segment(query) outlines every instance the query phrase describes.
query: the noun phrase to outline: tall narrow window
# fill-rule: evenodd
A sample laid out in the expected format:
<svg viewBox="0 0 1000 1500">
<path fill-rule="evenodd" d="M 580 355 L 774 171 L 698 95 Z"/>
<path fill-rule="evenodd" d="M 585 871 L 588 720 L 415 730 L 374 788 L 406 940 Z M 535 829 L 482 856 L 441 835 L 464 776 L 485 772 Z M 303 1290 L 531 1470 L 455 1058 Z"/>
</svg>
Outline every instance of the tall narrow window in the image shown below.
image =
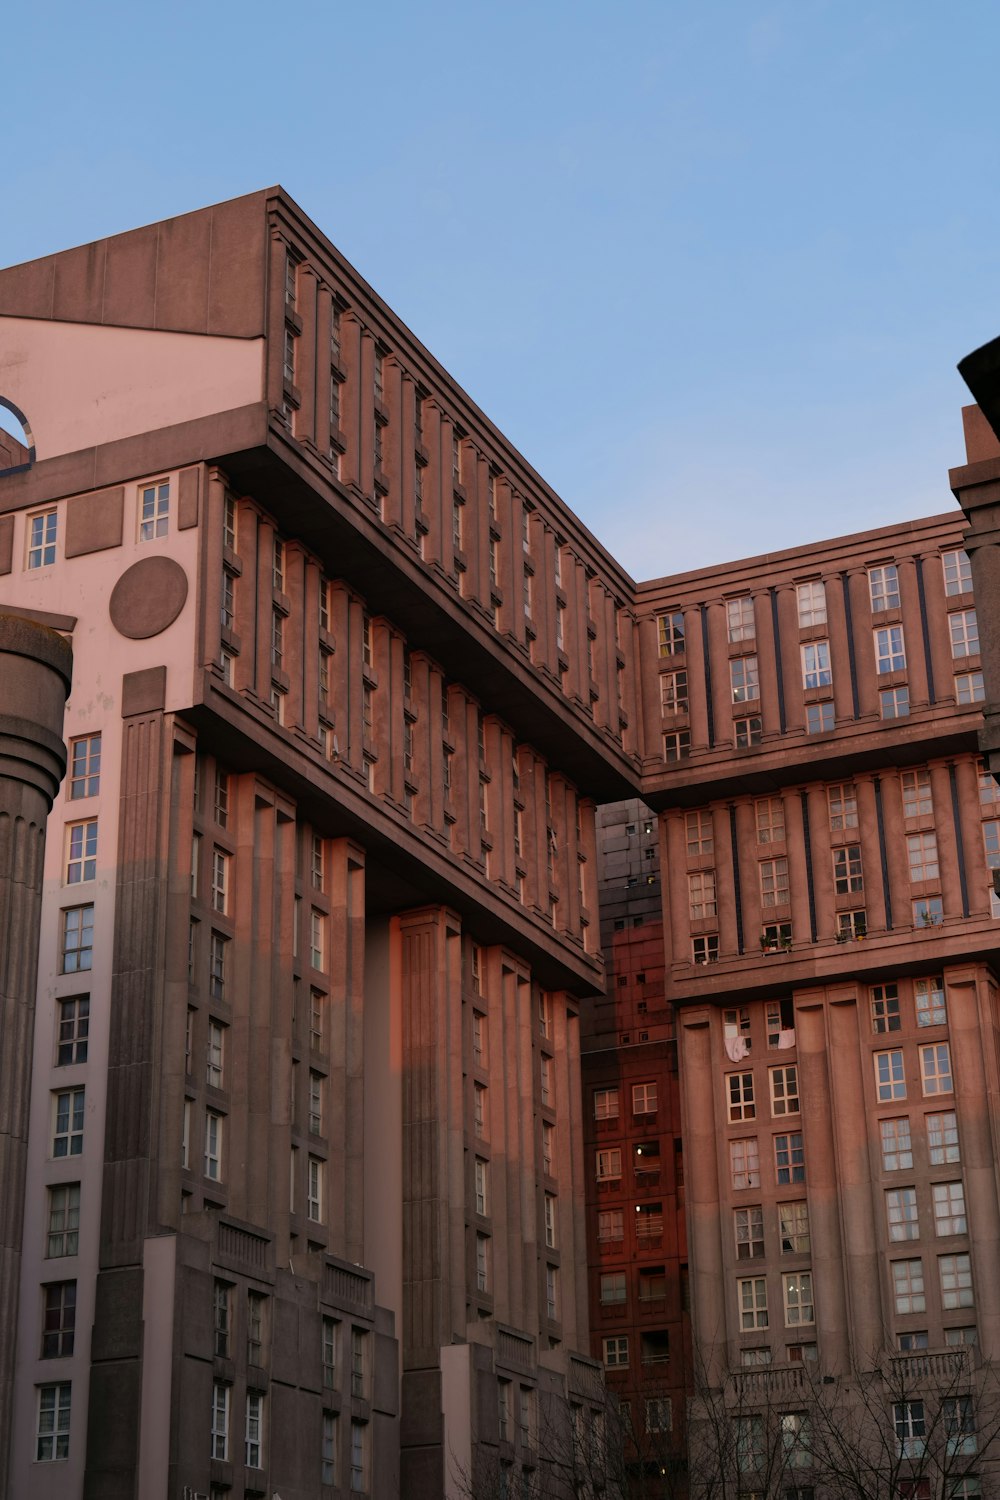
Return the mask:
<svg viewBox="0 0 1000 1500">
<path fill-rule="evenodd" d="M 28 548 L 27 553 L 27 566 L 30 571 L 53 565 L 56 560 L 58 514 L 56 509 L 51 509 L 29 517 L 27 523 Z"/>
<path fill-rule="evenodd" d="M 41 1346 L 41 1359 L 69 1357 L 73 1354 L 75 1334 L 77 1289 L 76 1280 L 48 1284 L 43 1289 L 43 1328 Z"/>
<path fill-rule="evenodd" d="M 94 923 L 94 905 L 90 904 L 63 910 L 62 915 L 62 973 L 67 974 L 90 970 L 92 966 Z"/>
<path fill-rule="evenodd" d="M 803 679 L 803 686 L 806 691 L 832 685 L 832 673 L 828 641 L 819 641 L 801 646 L 801 652 Z"/>
<path fill-rule="evenodd" d="M 49 1462 L 69 1459 L 69 1449 L 71 1408 L 71 1383 L 62 1383 L 38 1386 L 38 1405 L 35 1448 L 35 1458 L 37 1462 Z"/>
<path fill-rule="evenodd" d="M 945 594 L 950 597 L 972 591 L 971 563 L 965 550 L 956 550 L 942 554 Z"/>
<path fill-rule="evenodd" d="M 812 628 L 826 623 L 827 617 L 825 586 L 822 581 L 813 581 L 797 585 L 798 622 L 800 629 Z"/>
<path fill-rule="evenodd" d="M 85 1116 L 85 1088 L 57 1091 L 53 1096 L 54 1119 L 52 1143 L 52 1157 L 58 1159 L 82 1154 Z"/>
<path fill-rule="evenodd" d="M 46 1245 L 46 1258 L 60 1258 L 78 1254 L 79 1243 L 80 1183 L 54 1185 L 48 1189 L 48 1223 Z"/>
<path fill-rule="evenodd" d="M 71 801 L 97 795 L 100 788 L 101 746 L 100 733 L 73 739 L 70 743 L 69 793 Z"/>
<path fill-rule="evenodd" d="M 170 482 L 163 480 L 140 488 L 140 508 L 139 541 L 145 542 L 165 536 L 168 532 L 170 501 Z"/>
<path fill-rule="evenodd" d="M 58 1002 L 58 1023 L 57 1066 L 66 1066 L 87 1061 L 88 1053 L 90 1003 L 89 994 L 64 998 Z"/>
<path fill-rule="evenodd" d="M 886 564 L 869 570 L 869 582 L 871 606 L 873 614 L 886 610 L 898 608 L 900 604 L 898 573 L 895 564 Z"/>
</svg>

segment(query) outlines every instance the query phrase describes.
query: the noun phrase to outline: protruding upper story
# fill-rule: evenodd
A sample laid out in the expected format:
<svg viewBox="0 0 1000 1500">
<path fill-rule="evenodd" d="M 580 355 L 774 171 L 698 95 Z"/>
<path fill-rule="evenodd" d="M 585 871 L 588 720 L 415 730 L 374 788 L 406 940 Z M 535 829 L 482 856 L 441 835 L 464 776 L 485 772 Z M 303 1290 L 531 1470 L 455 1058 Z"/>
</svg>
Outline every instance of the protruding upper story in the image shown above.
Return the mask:
<svg viewBox="0 0 1000 1500">
<path fill-rule="evenodd" d="M 430 878 L 442 900 L 477 917 L 484 939 L 510 942 L 547 970 L 546 981 L 584 992 L 600 985 L 592 804 L 635 789 L 640 752 L 630 579 L 282 190 L 277 188 L 0 272 L 0 397 L 21 419 L 33 446 L 9 444 L 0 491 L 0 571 L 3 596 L 20 609 L 51 609 L 55 596 L 86 625 L 95 668 L 112 680 L 126 640 L 131 671 L 167 668 L 162 707 L 222 725 L 232 766 L 265 763 L 291 794 L 308 805 L 312 787 L 338 782 L 339 834 L 366 836 L 373 884 L 382 863 L 387 905 L 397 905 Z"/>
<path fill-rule="evenodd" d="M 982 694 L 978 631 L 968 560 L 962 549 L 962 522 L 958 514 L 923 519 L 639 585 L 637 602 L 643 666 L 644 795 L 656 807 L 667 797 L 694 805 L 706 797 L 835 775 L 845 762 L 875 768 L 974 745 Z"/>
<path fill-rule="evenodd" d="M 631 670 L 622 648 L 630 625 L 631 579 L 279 187 L 0 272 L 0 393 L 29 419 L 37 448 L 34 468 L 5 485 L 0 512 L 206 459 L 218 461 L 237 491 L 251 494 L 328 563 L 346 556 L 373 613 L 386 612 L 455 678 L 481 685 L 483 696 L 530 733 L 542 752 L 601 795 L 622 794 L 633 777 L 638 751 Z"/>
</svg>

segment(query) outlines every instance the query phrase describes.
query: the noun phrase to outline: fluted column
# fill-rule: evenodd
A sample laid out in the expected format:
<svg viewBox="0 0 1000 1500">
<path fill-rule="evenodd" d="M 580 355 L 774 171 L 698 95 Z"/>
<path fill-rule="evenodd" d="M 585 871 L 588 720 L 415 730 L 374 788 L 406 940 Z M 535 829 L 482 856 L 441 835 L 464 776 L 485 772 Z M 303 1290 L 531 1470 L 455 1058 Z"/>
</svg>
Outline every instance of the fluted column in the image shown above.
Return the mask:
<svg viewBox="0 0 1000 1500">
<path fill-rule="evenodd" d="M 20 1270 L 32 1053 L 46 821 L 66 767 L 66 752 L 62 737 L 64 707 L 71 680 L 72 654 L 69 644 L 52 630 L 22 618 L 0 614 L 0 1028 L 0 1327 L 6 1331 L 0 1342 L 0 1489 L 7 1493 L 15 1354 L 16 1307 Z"/>
</svg>

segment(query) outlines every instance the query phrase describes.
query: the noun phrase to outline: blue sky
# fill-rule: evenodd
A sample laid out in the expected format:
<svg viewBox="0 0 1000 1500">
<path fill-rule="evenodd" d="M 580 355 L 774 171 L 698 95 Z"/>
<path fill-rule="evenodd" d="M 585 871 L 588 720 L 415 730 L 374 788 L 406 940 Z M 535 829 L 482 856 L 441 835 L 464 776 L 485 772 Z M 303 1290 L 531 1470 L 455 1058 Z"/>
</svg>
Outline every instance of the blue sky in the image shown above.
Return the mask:
<svg viewBox="0 0 1000 1500">
<path fill-rule="evenodd" d="M 9 133 L 0 211 L 0 264 L 10 264 L 281 181 L 634 576 L 650 577 L 952 508 L 946 469 L 962 460 L 958 358 L 1000 332 L 998 158 L 1000 7 L 982 0 L 944 6 L 924 0 L 742 0 L 576 0 L 357 5 L 214 0 L 160 7 L 38 2 L 5 15 L 3 105 Z"/>
</svg>

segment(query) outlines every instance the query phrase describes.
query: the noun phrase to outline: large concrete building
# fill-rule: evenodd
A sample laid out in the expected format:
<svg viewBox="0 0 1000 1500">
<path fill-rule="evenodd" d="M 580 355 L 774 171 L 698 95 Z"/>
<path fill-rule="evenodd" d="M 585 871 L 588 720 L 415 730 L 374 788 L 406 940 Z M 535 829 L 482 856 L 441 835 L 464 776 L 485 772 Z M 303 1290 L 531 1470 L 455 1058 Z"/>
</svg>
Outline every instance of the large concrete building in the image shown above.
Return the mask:
<svg viewBox="0 0 1000 1500">
<path fill-rule="evenodd" d="M 604 1419 L 600 1369 L 625 1406 L 631 1480 L 674 1486 L 690 1393 L 694 1434 L 714 1391 L 737 1422 L 770 1421 L 786 1467 L 750 1479 L 756 1440 L 740 1448 L 740 1493 L 806 1496 L 801 1422 L 819 1371 L 837 1388 L 868 1359 L 909 1377 L 971 1378 L 998 1356 L 1000 1222 L 995 950 L 1000 807 L 977 759 L 984 682 L 961 516 L 947 516 L 636 585 L 283 192 L 279 188 L 0 273 L 0 397 L 24 422 L 0 453 L 0 604 L 62 632 L 73 644 L 68 773 L 50 820 L 42 909 L 14 1391 L 11 1496 L 209 1498 L 580 1494 Z M 918 1396 L 886 1380 L 884 1409 L 913 1486 Z M 969 457 L 996 467 L 1000 445 L 973 411 Z"/>
<path fill-rule="evenodd" d="M 31 426 L 0 482 L 0 599 L 64 632 L 74 646 L 67 782 L 53 809 L 45 868 L 10 1494 L 35 1498 L 210 1495 L 458 1494 L 484 1471 L 551 1493 L 552 1432 L 596 1390 L 588 1330 L 578 1019 L 580 1000 L 601 990 L 594 805 L 629 793 L 639 768 L 629 579 L 290 200 L 277 189 L 0 273 L 0 394 Z"/>
</svg>

